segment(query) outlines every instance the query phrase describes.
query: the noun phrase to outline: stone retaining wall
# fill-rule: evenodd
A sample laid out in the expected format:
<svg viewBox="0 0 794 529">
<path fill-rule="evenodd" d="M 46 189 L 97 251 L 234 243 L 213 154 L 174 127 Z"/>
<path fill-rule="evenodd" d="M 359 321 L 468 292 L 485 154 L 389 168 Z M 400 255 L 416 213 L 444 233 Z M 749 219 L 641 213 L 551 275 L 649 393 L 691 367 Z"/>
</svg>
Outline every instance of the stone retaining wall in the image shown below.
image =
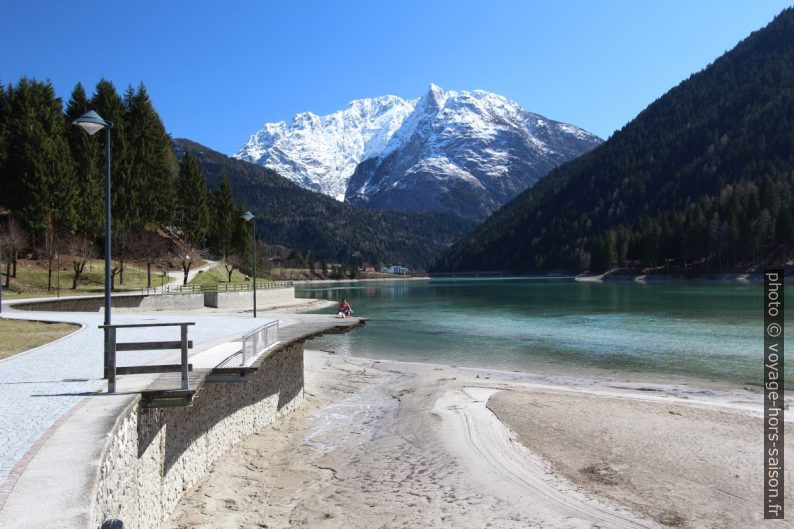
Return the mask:
<svg viewBox="0 0 794 529">
<path fill-rule="evenodd" d="M 248 383 L 220 383 L 206 384 L 195 397 L 192 408 L 141 409 L 137 398 L 120 416 L 108 441 L 99 467 L 92 517 L 92 527 L 99 528 L 105 519 L 120 518 L 128 528 L 157 529 L 172 511 L 184 493 L 196 484 L 215 460 L 245 437 L 262 429 L 282 415 L 295 409 L 303 401 L 303 343 L 278 350 L 270 355 Z"/>
<path fill-rule="evenodd" d="M 205 307 L 222 308 L 252 308 L 253 295 L 250 291 L 243 291 L 166 294 L 146 295 L 142 294 L 118 295 L 111 297 L 113 312 L 147 312 L 177 310 L 191 310 Z M 70 297 L 54 300 L 23 302 L 14 304 L 15 309 L 32 311 L 99 312 L 104 308 L 104 297 Z M 277 307 L 281 304 L 288 304 L 296 300 L 294 287 L 257 290 L 257 308 L 261 309 Z"/>
<path fill-rule="evenodd" d="M 147 312 L 167 310 L 190 310 L 204 307 L 204 295 L 200 293 L 185 293 L 181 294 L 166 294 L 148 295 L 136 294 L 132 295 L 112 296 L 111 303 L 114 312 Z M 64 298 L 57 300 L 38 301 L 26 303 L 14 303 L 14 309 L 36 311 L 91 312 L 100 312 L 104 306 L 104 297 L 94 297 L 86 298 L 78 297 L 76 298 Z"/>
<path fill-rule="evenodd" d="M 221 308 L 251 308 L 253 303 L 253 296 L 252 291 L 209 292 L 204 292 L 204 305 L 208 307 Z M 289 303 L 295 300 L 295 291 L 293 286 L 286 288 L 262 289 L 257 289 L 257 308 L 270 307 L 276 306 L 281 303 Z"/>
</svg>

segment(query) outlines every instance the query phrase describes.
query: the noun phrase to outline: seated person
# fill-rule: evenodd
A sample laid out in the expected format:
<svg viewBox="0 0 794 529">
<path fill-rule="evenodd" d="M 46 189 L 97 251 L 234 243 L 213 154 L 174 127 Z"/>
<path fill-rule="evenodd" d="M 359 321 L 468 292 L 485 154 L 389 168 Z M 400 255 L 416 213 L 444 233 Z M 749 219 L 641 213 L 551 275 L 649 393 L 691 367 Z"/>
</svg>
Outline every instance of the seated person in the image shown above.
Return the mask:
<svg viewBox="0 0 794 529">
<path fill-rule="evenodd" d="M 352 308 L 348 302 L 347 299 L 343 299 L 338 308 L 338 312 L 337 317 L 344 318 L 351 316 L 353 312 Z"/>
</svg>

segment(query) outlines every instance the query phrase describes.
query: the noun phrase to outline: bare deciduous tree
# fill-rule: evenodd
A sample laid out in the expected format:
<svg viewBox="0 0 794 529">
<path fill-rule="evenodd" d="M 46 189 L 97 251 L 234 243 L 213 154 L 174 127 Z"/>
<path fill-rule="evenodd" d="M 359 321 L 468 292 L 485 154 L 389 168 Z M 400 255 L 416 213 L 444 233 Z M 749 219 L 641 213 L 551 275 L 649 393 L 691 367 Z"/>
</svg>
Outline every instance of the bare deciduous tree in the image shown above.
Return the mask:
<svg viewBox="0 0 794 529">
<path fill-rule="evenodd" d="M 61 242 L 51 220 L 48 220 L 45 230 L 43 234 L 41 253 L 42 256 L 47 263 L 48 271 L 48 284 L 47 288 L 48 292 L 52 290 L 52 280 L 53 264 L 59 253 Z"/>
<path fill-rule="evenodd" d="M 183 279 L 183 285 L 187 285 L 188 282 L 189 272 L 192 266 L 200 259 L 200 255 L 192 248 L 188 244 L 180 243 L 177 249 L 178 253 L 175 257 L 175 260 L 182 269 L 184 274 Z"/>
<path fill-rule="evenodd" d="M 11 216 L 5 229 L 3 230 L 0 242 L 3 245 L 4 253 L 7 257 L 6 270 L 6 282 L 5 287 L 9 289 L 10 283 L 10 277 L 16 278 L 17 274 L 17 263 L 19 251 L 25 248 L 27 241 L 27 235 L 19 223 Z"/>
<path fill-rule="evenodd" d="M 242 261 L 237 255 L 229 255 L 223 262 L 228 278 L 227 282 L 231 283 L 234 270 L 239 269 Z"/>
<path fill-rule="evenodd" d="M 132 254 L 137 257 L 145 261 L 147 268 L 147 287 L 152 288 L 152 273 L 151 275 L 152 266 L 160 262 L 167 249 L 166 244 L 162 237 L 153 231 L 144 230 L 135 233 L 131 238 L 130 245 Z"/>
<path fill-rule="evenodd" d="M 72 289 L 76 289 L 79 280 L 83 272 L 85 266 L 88 261 L 96 256 L 96 249 L 92 240 L 88 237 L 81 234 L 77 234 L 70 237 L 67 244 L 67 252 L 73 256 L 73 265 L 74 275 Z"/>
<path fill-rule="evenodd" d="M 111 291 L 115 290 L 115 278 L 118 274 L 120 286 L 124 284 L 124 272 L 126 268 L 126 262 L 130 255 L 132 235 L 126 230 L 120 232 L 112 238 L 112 256 L 116 262 L 116 266 L 111 269 Z"/>
</svg>

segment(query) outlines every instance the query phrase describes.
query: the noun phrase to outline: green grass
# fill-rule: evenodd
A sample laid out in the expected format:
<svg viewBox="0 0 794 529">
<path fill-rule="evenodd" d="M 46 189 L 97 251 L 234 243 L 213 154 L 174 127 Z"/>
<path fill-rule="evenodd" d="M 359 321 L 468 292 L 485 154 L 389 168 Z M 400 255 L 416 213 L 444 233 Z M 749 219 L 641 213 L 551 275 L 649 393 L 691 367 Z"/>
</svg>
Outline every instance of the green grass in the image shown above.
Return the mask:
<svg viewBox="0 0 794 529">
<path fill-rule="evenodd" d="M 53 269 L 52 282 L 52 290 L 48 292 L 47 287 L 47 268 L 45 262 L 26 260 L 19 260 L 17 270 L 17 278 L 12 277 L 10 289 L 3 289 L 3 297 L 9 299 L 35 297 L 56 296 L 57 292 L 58 276 L 57 270 Z M 60 274 L 60 295 L 64 296 L 102 293 L 104 289 L 104 260 L 91 260 L 86 266 L 76 289 L 71 289 L 74 273 L 69 259 L 68 264 L 62 263 Z M 127 264 L 124 274 L 124 284 L 120 286 L 118 275 L 115 282 L 117 291 L 139 290 L 147 285 L 147 276 L 145 266 Z M 160 269 L 153 267 L 152 272 L 152 286 L 156 287 L 161 285 Z M 170 280 L 166 276 L 165 283 Z"/>
<path fill-rule="evenodd" d="M 0 359 L 8 358 L 26 350 L 46 344 L 79 329 L 79 325 L 64 323 L 52 323 L 17 320 L 0 319 Z"/>
<path fill-rule="evenodd" d="M 231 283 L 228 280 L 228 276 L 223 265 L 214 268 L 197 274 L 189 284 L 194 285 L 199 285 L 204 286 L 215 285 L 223 283 L 236 284 L 243 284 L 247 285 L 251 282 L 246 280 L 247 276 L 236 269 L 233 271 Z"/>
</svg>

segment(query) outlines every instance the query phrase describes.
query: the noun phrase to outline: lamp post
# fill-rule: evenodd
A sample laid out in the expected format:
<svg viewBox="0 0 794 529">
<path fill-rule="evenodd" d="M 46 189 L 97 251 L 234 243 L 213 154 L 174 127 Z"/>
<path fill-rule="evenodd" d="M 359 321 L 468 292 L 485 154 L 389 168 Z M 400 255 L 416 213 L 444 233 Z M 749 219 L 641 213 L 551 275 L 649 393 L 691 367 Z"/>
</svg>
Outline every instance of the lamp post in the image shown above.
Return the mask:
<svg viewBox="0 0 794 529">
<path fill-rule="evenodd" d="M 105 196 L 105 259 L 104 326 L 111 325 L 111 143 L 110 130 L 113 126 L 112 122 L 104 120 L 95 111 L 91 110 L 74 120 L 73 124 L 79 126 L 91 136 L 103 128 L 105 132 L 106 169 Z M 104 377 L 108 378 L 108 329 L 105 327 L 104 364 Z"/>
<path fill-rule="evenodd" d="M 253 316 L 255 319 L 257 314 L 256 295 L 256 247 L 255 224 L 255 220 L 252 224 L 252 245 L 253 267 Z M 242 216 L 243 219 L 248 222 L 252 221 L 255 217 L 250 211 L 246 211 Z"/>
<path fill-rule="evenodd" d="M 57 262 L 57 299 L 61 298 L 60 297 L 60 270 L 61 266 L 60 261 L 60 255 L 56 254 L 55 258 Z"/>
<path fill-rule="evenodd" d="M 2 312 L 2 285 L 3 281 L 2 266 L 2 241 L 0 241 L 0 315 Z"/>
</svg>

